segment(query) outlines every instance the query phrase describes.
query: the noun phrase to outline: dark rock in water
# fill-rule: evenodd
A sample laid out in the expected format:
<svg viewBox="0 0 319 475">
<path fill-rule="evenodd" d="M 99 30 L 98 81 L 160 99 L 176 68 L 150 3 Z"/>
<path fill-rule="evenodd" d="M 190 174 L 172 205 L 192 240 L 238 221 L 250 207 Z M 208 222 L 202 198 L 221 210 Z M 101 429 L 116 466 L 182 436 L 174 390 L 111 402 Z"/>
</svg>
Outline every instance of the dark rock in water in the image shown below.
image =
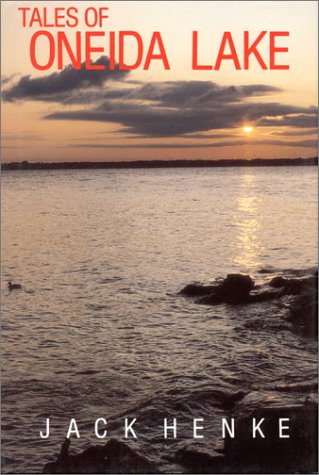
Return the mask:
<svg viewBox="0 0 319 475">
<path fill-rule="evenodd" d="M 284 294 L 289 295 L 298 295 L 307 290 L 314 287 L 317 282 L 316 275 L 308 276 L 301 278 L 287 278 L 280 276 L 275 277 L 269 282 L 269 286 L 276 288 L 281 288 Z"/>
<path fill-rule="evenodd" d="M 223 297 L 225 302 L 230 303 L 239 303 L 245 301 L 250 292 L 254 287 L 254 282 L 249 275 L 237 274 L 228 274 L 225 279 L 220 285 L 218 289 L 218 293 Z"/>
<path fill-rule="evenodd" d="M 205 296 L 197 300 L 198 303 L 209 305 L 218 305 L 222 303 L 225 303 L 225 301 L 222 296 L 218 292 L 214 292 L 207 296 Z"/>
<path fill-rule="evenodd" d="M 60 454 L 57 461 L 46 464 L 43 470 L 43 473 L 50 474 L 76 473 L 80 474 L 89 473 L 105 473 L 106 463 L 105 448 L 102 446 L 92 446 L 77 455 L 69 455 L 70 440 L 66 439 L 62 445 Z"/>
<path fill-rule="evenodd" d="M 200 303 L 203 303 L 211 305 L 216 305 L 221 303 L 238 304 L 243 303 L 247 303 L 249 297 L 249 293 L 254 287 L 254 282 L 249 275 L 237 274 L 228 274 L 224 280 L 217 286 L 216 286 L 211 294 L 201 299 Z"/>
<path fill-rule="evenodd" d="M 281 276 L 276 276 L 270 281 L 269 286 L 277 288 L 284 287 L 287 282 L 287 279 Z"/>
<path fill-rule="evenodd" d="M 174 461 L 186 468 L 191 473 L 219 473 L 221 469 L 225 462 L 225 456 L 212 452 L 213 453 L 208 453 L 204 451 L 196 449 L 197 448 L 187 447 L 177 451 Z"/>
<path fill-rule="evenodd" d="M 87 474 L 94 473 L 98 474 L 121 473 L 136 473 L 140 474 L 153 473 L 160 473 L 156 466 L 155 466 L 144 457 L 124 443 L 113 438 L 103 446 L 92 446 L 77 455 L 69 455 L 68 451 L 70 444 L 70 440 L 66 439 L 62 446 L 61 453 L 56 461 L 46 464 L 42 473 L 53 474 L 59 473 Z"/>
<path fill-rule="evenodd" d="M 212 305 L 218 305 L 224 303 L 233 305 L 242 304 L 256 304 L 280 299 L 285 296 L 294 296 L 295 298 L 291 302 L 289 315 L 287 321 L 291 323 L 294 329 L 308 336 L 314 336 L 318 335 L 318 323 L 317 319 L 318 307 L 318 273 L 317 269 L 310 269 L 303 271 L 291 270 L 287 270 L 288 276 L 277 276 L 271 279 L 268 284 L 256 285 L 249 275 L 237 274 L 228 274 L 224 280 L 217 281 L 216 285 L 206 286 L 199 284 L 191 284 L 185 287 L 180 293 L 192 297 L 198 297 L 197 303 Z M 287 302 L 281 302 L 283 306 L 287 306 Z"/>
<path fill-rule="evenodd" d="M 314 272 L 312 275 L 298 280 L 298 291 L 291 295 L 296 295 L 290 304 L 290 310 L 287 319 L 292 324 L 294 329 L 304 334 L 304 335 L 313 337 L 318 335 L 318 273 Z M 296 286 L 296 281 L 294 281 L 294 286 Z M 289 296 L 291 292 L 287 292 Z"/>
<path fill-rule="evenodd" d="M 159 473 L 158 468 L 151 463 L 148 459 L 132 449 L 125 443 L 115 439 L 111 439 L 105 446 L 105 451 L 108 461 L 106 473 L 147 473 Z"/>
<path fill-rule="evenodd" d="M 255 291 L 249 295 L 249 298 L 247 299 L 247 303 L 257 303 L 269 301 L 273 300 L 282 296 L 283 294 L 281 289 L 273 291 L 269 290 L 265 290 Z"/>
<path fill-rule="evenodd" d="M 238 295 L 248 295 L 250 291 L 254 288 L 255 283 L 249 275 L 239 274 L 228 274 L 225 279 L 220 285 L 219 290 L 225 294 Z"/>
<path fill-rule="evenodd" d="M 227 461 L 232 461 L 238 472 L 241 472 L 240 466 L 255 467 L 256 473 L 313 473 L 317 471 L 317 422 L 318 404 L 298 404 L 296 405 L 286 405 L 270 407 L 261 407 L 241 418 L 236 418 L 235 438 L 226 437 L 225 441 L 224 452 Z M 265 419 L 260 427 L 265 437 L 258 435 L 253 439 L 252 434 L 252 420 L 254 416 L 258 423 L 261 419 Z M 284 430 L 285 434 L 289 433 L 289 438 L 279 438 L 279 418 L 286 418 L 290 421 L 284 421 L 284 425 L 289 425 L 289 430 Z M 247 469 L 246 473 L 250 473 Z"/>
<path fill-rule="evenodd" d="M 291 322 L 294 328 L 307 336 L 313 336 L 313 337 L 318 335 L 318 292 L 317 288 L 312 292 L 305 292 L 298 296 L 294 298 L 293 302 L 291 303 L 289 315 L 287 319 Z"/>
<path fill-rule="evenodd" d="M 218 287 L 216 286 L 211 285 L 193 284 L 188 284 L 187 286 L 183 288 L 180 292 L 180 294 L 190 297 L 192 297 L 208 295 Z"/>
<path fill-rule="evenodd" d="M 235 435 L 232 439 L 227 431 L 223 451 L 218 450 L 213 447 L 208 451 L 195 443 L 176 451 L 173 461 L 179 464 L 186 469 L 187 473 L 240 473 L 244 474 L 255 473 L 317 473 L 317 423 L 318 405 L 317 401 L 307 402 L 295 400 L 272 394 L 255 391 L 240 400 L 238 407 L 236 406 L 230 417 L 234 418 Z M 253 418 L 257 419 L 255 424 L 259 426 L 264 437 L 256 430 L 256 437 L 253 437 Z M 282 435 L 289 435 L 289 438 L 279 437 L 279 419 L 285 419 L 282 423 Z M 233 425 L 229 420 L 229 426 Z"/>
</svg>

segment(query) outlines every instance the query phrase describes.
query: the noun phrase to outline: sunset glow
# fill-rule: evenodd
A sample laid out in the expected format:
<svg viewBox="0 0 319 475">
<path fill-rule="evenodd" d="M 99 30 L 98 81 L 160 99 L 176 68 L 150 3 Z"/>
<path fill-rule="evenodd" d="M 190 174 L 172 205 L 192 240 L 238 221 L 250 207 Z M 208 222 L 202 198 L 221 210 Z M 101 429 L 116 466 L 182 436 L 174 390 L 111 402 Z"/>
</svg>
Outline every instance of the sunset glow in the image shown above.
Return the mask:
<svg viewBox="0 0 319 475">
<path fill-rule="evenodd" d="M 57 33 L 62 31 L 76 57 L 76 32 L 81 43 L 86 33 L 102 35 L 91 40 L 93 48 L 89 61 L 93 69 L 88 69 L 82 55 L 78 60 L 78 70 L 73 69 L 69 52 L 64 47 L 60 67 L 55 56 L 50 59 L 48 37 L 36 40 L 36 63 L 44 66 L 43 70 L 36 69 L 30 58 L 30 41 L 41 29 L 39 22 L 23 24 L 23 17 L 15 1 L 1 3 L 2 17 L 7 19 L 2 22 L 2 153 L 4 161 L 112 161 L 157 160 L 284 158 L 312 157 L 317 155 L 317 2 L 281 1 L 279 9 L 276 2 L 197 2 L 194 12 L 194 2 L 174 1 L 135 2 L 134 15 L 128 15 L 131 5 L 126 1 L 107 2 L 108 14 L 100 26 L 88 27 L 84 21 L 86 8 L 100 7 L 101 1 L 77 1 L 78 21 L 76 28 L 65 26 L 45 28 L 53 42 L 57 41 Z M 277 51 L 273 69 L 269 69 L 270 36 L 260 32 L 268 30 L 265 18 L 271 17 L 276 7 L 276 30 L 283 32 L 275 39 Z M 46 9 L 47 21 L 54 22 L 55 9 L 61 4 L 57 1 L 20 2 L 19 7 Z M 261 57 L 253 53 L 245 59 L 243 52 L 243 38 L 246 30 L 250 45 L 257 44 Z M 224 55 L 220 53 L 217 68 L 215 63 L 223 38 L 230 41 L 225 32 L 226 26 L 234 45 L 233 56 L 228 54 L 229 43 L 225 43 Z M 144 47 L 138 52 L 136 35 L 125 38 L 122 54 L 119 48 L 119 32 L 135 32 Z M 160 32 L 161 41 L 150 47 L 154 31 Z M 114 32 L 114 51 L 110 49 L 110 32 Z M 180 16 L 182 11 L 184 16 L 177 29 L 174 19 Z M 196 31 L 196 51 L 194 60 L 194 31 Z M 123 62 L 133 67 L 127 69 L 119 67 Z M 161 50 L 163 59 L 155 59 Z M 239 13 L 230 17 L 233 8 Z"/>
</svg>

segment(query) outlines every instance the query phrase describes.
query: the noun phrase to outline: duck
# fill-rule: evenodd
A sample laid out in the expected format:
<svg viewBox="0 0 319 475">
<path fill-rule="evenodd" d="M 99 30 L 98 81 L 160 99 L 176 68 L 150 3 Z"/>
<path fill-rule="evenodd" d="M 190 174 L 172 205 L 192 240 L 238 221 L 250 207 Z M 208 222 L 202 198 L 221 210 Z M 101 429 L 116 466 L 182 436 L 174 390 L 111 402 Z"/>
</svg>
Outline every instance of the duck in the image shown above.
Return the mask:
<svg viewBox="0 0 319 475">
<path fill-rule="evenodd" d="M 12 282 L 10 281 L 8 281 L 8 287 L 10 291 L 14 290 L 18 290 L 23 288 L 22 287 L 20 284 L 12 284 Z"/>
</svg>

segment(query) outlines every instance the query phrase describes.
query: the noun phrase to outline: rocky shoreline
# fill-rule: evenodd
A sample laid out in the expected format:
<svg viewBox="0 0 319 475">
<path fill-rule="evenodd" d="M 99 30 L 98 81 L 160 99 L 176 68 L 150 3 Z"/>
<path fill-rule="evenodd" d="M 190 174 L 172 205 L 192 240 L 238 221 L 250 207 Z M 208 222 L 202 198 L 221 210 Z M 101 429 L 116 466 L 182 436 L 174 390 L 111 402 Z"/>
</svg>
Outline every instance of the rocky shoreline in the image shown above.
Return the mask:
<svg viewBox="0 0 319 475">
<path fill-rule="evenodd" d="M 204 450 L 193 440 L 165 458 L 175 466 L 180 467 L 180 473 L 317 473 L 318 465 L 317 453 L 318 448 L 317 431 L 318 412 L 317 381 L 283 383 L 272 387 L 260 389 L 253 388 L 249 391 L 238 391 L 229 398 L 222 408 L 226 417 L 230 419 L 234 417 L 238 423 L 235 439 L 226 434 L 223 448 L 213 447 L 209 452 Z M 195 283 L 189 284 L 181 290 L 180 295 L 194 300 L 198 305 L 228 305 L 235 306 L 268 304 L 272 302 L 280 305 L 283 310 L 276 329 L 288 329 L 299 334 L 301 338 L 315 338 L 318 334 L 317 312 L 318 290 L 318 273 L 317 269 L 279 271 L 274 269 L 260 269 L 259 274 L 264 277 L 257 284 L 249 275 L 237 274 L 230 274 L 209 284 Z M 56 460 L 45 465 L 42 473 L 161 473 L 156 465 L 121 440 L 111 439 L 105 444 L 92 446 L 80 453 L 74 455 L 69 452 L 70 440 L 65 439 L 60 454 Z M 266 437 L 251 438 L 251 418 L 264 419 L 263 427 Z M 278 438 L 278 417 L 289 420 L 289 438 Z"/>
<path fill-rule="evenodd" d="M 229 274 L 224 278 L 218 278 L 213 284 L 207 285 L 199 283 L 195 283 L 189 284 L 180 291 L 180 294 L 186 297 L 193 298 L 197 304 L 212 305 L 228 304 L 231 305 L 241 305 L 256 304 L 265 302 L 276 301 L 286 306 L 287 310 L 283 319 L 291 324 L 292 329 L 300 332 L 306 336 L 318 337 L 318 270 L 312 268 L 304 271 L 286 270 L 271 278 L 266 282 L 260 285 L 256 284 L 252 278 L 248 275 L 240 274 Z M 258 272 L 262 274 L 273 274 L 273 269 L 262 269 Z"/>
<path fill-rule="evenodd" d="M 235 439 L 226 434 L 223 449 L 213 449 L 209 452 L 201 450 L 196 444 L 192 444 L 179 450 L 172 456 L 167 457 L 170 462 L 181 467 L 181 473 L 256 473 L 317 473 L 317 429 L 318 407 L 315 394 L 309 396 L 303 401 L 293 402 L 274 393 L 262 394 L 258 392 L 252 392 L 245 396 L 229 413 L 229 417 L 235 416 L 239 422 Z M 69 453 L 70 440 L 66 439 L 62 445 L 60 454 L 56 461 L 46 464 L 42 473 L 52 474 L 63 473 L 102 473 L 106 474 L 129 473 L 141 474 L 154 473 L 161 473 L 157 466 L 121 440 L 111 439 L 104 445 L 91 446 L 82 452 L 74 455 Z M 266 438 L 257 437 L 251 438 L 251 426 L 252 416 L 259 420 L 263 419 L 263 430 Z M 278 438 L 278 420 L 279 416 L 285 419 L 289 419 L 289 438 Z"/>
</svg>

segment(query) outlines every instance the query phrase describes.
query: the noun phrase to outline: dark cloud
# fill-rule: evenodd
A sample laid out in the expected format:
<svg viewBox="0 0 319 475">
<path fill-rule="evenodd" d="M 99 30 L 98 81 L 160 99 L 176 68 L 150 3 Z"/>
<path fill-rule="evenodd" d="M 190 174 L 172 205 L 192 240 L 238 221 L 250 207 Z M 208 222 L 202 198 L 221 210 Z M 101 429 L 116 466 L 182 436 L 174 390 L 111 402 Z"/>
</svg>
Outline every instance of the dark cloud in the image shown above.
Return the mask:
<svg viewBox="0 0 319 475">
<path fill-rule="evenodd" d="M 39 78 L 22 77 L 15 85 L 3 92 L 3 100 L 10 101 L 30 99 L 39 101 L 60 103 L 64 105 L 87 104 L 94 104 L 104 101 L 150 101 L 160 107 L 171 106 L 188 107 L 206 107 L 216 104 L 238 102 L 246 98 L 280 92 L 280 89 L 270 86 L 261 85 L 235 86 L 223 87 L 210 81 L 178 81 L 156 82 L 149 84 L 139 83 L 133 80 L 128 83 L 129 87 L 113 89 L 105 89 L 101 87 L 105 81 L 112 79 L 121 79 L 128 76 L 129 71 L 121 71 L 117 69 L 113 71 L 87 71 L 82 63 L 81 71 L 74 70 L 70 64 L 63 71 Z M 104 56 L 98 59 L 94 64 L 103 64 L 108 66 L 108 58 Z"/>
<path fill-rule="evenodd" d="M 104 55 L 91 64 L 105 66 L 106 70 L 86 70 L 84 61 L 81 65 L 81 70 L 75 70 L 70 64 L 60 72 L 56 72 L 46 76 L 38 78 L 32 78 L 29 76 L 24 76 L 14 85 L 10 88 L 3 91 L 3 99 L 7 101 L 23 100 L 28 99 L 46 101 L 62 102 L 66 97 L 66 93 L 72 93 L 77 90 L 100 86 L 107 80 L 116 79 L 118 80 L 123 78 L 127 75 L 128 71 L 123 71 L 119 70 L 117 65 L 115 70 L 109 70 L 109 59 Z"/>
<path fill-rule="evenodd" d="M 316 127 L 318 123 L 318 119 L 317 110 L 311 106 L 308 111 L 304 111 L 300 110 L 300 115 L 296 110 L 296 115 L 291 115 L 283 113 L 284 117 L 279 117 L 278 119 L 270 117 L 262 118 L 259 123 L 260 126 L 287 126 L 303 128 L 312 128 Z M 301 112 L 307 112 L 304 114 Z"/>
<path fill-rule="evenodd" d="M 104 55 L 94 63 L 106 65 L 106 71 L 86 71 L 83 62 L 81 71 L 74 70 L 70 65 L 62 71 L 38 78 L 23 77 L 11 87 L 3 91 L 3 98 L 8 101 L 23 100 L 33 100 L 58 103 L 60 109 L 45 116 L 47 120 L 79 121 L 112 123 L 120 126 L 119 131 L 139 138 L 150 137 L 158 138 L 173 137 L 183 137 L 187 138 L 187 134 L 193 134 L 193 139 L 205 139 L 205 133 L 226 129 L 238 128 L 248 123 L 257 126 L 287 126 L 299 128 L 317 127 L 317 109 L 313 107 L 305 107 L 282 104 L 273 99 L 268 101 L 270 95 L 275 97 L 282 90 L 268 85 L 258 84 L 235 86 L 222 86 L 210 81 L 171 81 L 147 83 L 128 80 L 124 82 L 118 82 L 127 77 L 128 71 L 108 70 L 109 60 Z M 62 108 L 62 106 L 83 105 L 82 109 Z M 214 139 L 227 137 L 215 135 Z"/>
<path fill-rule="evenodd" d="M 136 134 L 148 137 L 162 137 L 177 136 L 195 132 L 203 132 L 213 130 L 240 127 L 247 122 L 259 125 L 265 117 L 273 119 L 277 125 L 284 125 L 276 117 L 302 113 L 313 114 L 314 109 L 273 103 L 260 103 L 240 102 L 235 104 L 226 102 L 222 105 L 206 107 L 178 107 L 170 108 L 162 106 L 158 107 L 153 104 L 138 104 L 127 102 L 114 103 L 110 101 L 106 101 L 97 107 L 90 109 L 55 112 L 46 116 L 45 119 L 56 120 L 90 121 L 115 123 L 123 125 L 121 131 L 131 134 Z"/>
<path fill-rule="evenodd" d="M 272 93 L 280 92 L 280 89 L 271 86 L 259 85 L 240 86 L 236 87 L 234 86 L 224 87 L 210 81 L 168 81 L 141 85 L 139 88 L 125 89 L 107 92 L 103 98 L 106 99 L 122 99 L 150 101 L 164 107 L 166 106 L 171 107 L 175 106 L 184 107 L 207 107 L 216 104 L 238 102 L 248 97 L 261 96 Z"/>
<path fill-rule="evenodd" d="M 1 86 L 3 86 L 10 83 L 16 75 L 17 74 L 13 74 L 9 76 L 1 76 Z"/>
</svg>

